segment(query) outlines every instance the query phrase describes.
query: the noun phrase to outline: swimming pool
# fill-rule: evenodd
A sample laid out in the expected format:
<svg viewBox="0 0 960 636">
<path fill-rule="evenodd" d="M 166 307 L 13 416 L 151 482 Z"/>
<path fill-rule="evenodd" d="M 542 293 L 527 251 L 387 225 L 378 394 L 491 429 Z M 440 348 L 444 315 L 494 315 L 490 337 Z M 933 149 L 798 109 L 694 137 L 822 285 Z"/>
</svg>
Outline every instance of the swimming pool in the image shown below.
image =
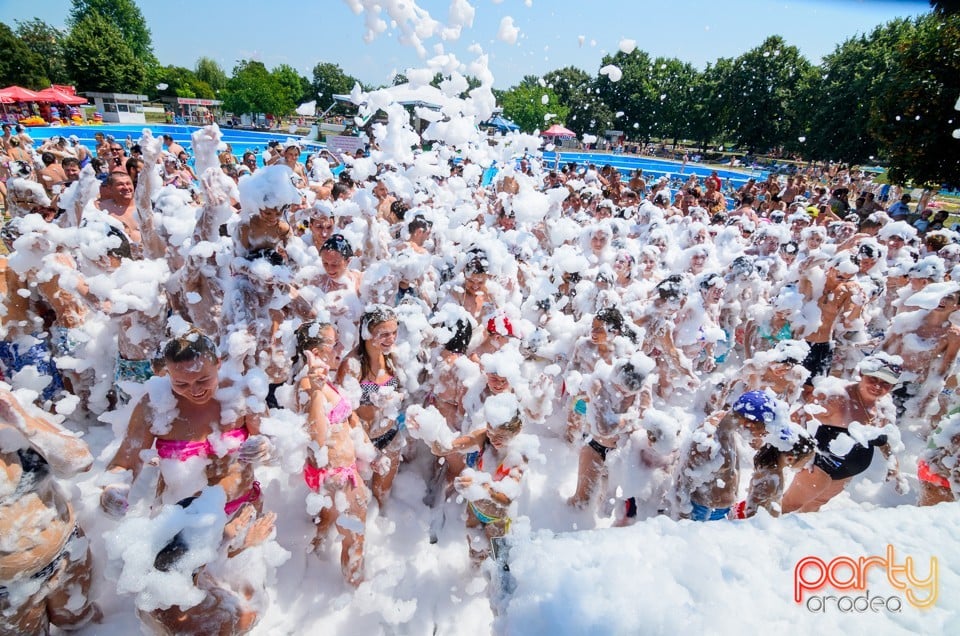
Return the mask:
<svg viewBox="0 0 960 636">
<path fill-rule="evenodd" d="M 688 162 L 681 173 L 682 163 L 645 157 L 615 154 L 579 152 L 560 152 L 559 157 L 561 163 L 574 162 L 581 167 L 591 162 L 599 167 L 609 164 L 627 178 L 637 168 L 642 168 L 648 184 L 664 175 L 673 180 L 684 179 L 692 173 L 704 178 L 716 169 L 724 183 L 728 180 L 733 187 L 739 188 L 751 177 L 761 180 L 766 178 L 767 171 L 734 170 L 722 169 Z M 106 124 L 99 126 L 38 127 L 28 129 L 29 134 L 39 143 L 55 135 L 77 135 L 84 146 L 92 151 L 96 148 L 94 137 L 97 132 L 112 135 L 122 143 L 129 135 L 135 142 L 139 138 L 144 128 L 149 128 L 156 137 L 169 133 L 174 140 L 192 154 L 191 134 L 200 128 L 194 126 L 163 124 Z M 239 159 L 248 150 L 257 152 L 258 162 L 262 166 L 261 154 L 270 140 L 282 141 L 291 136 L 281 130 L 266 132 L 221 128 L 222 140 L 231 145 L 234 154 Z M 304 142 L 306 150 L 301 156 L 300 162 L 305 161 L 307 153 L 326 147 L 319 142 Z M 552 165 L 557 153 L 546 152 L 543 157 L 546 164 Z"/>
<path fill-rule="evenodd" d="M 106 135 L 113 135 L 117 141 L 124 142 L 129 135 L 135 143 L 140 137 L 144 128 L 149 128 L 156 138 L 167 133 L 179 144 L 192 154 L 191 134 L 200 128 L 194 126 L 159 124 L 112 124 L 99 126 L 30 127 L 27 131 L 33 139 L 39 143 L 57 135 L 69 136 L 76 135 L 84 146 L 94 152 L 96 145 L 94 137 L 96 133 L 101 132 Z M 221 128 L 222 141 L 231 145 L 234 154 L 239 160 L 247 150 L 258 153 L 258 164 L 263 165 L 260 156 L 269 141 L 274 140 L 282 142 L 293 135 L 279 131 L 266 132 Z M 324 148 L 324 144 L 302 140 L 305 150 L 301 157 L 301 162 L 305 161 L 307 153 Z"/>
<path fill-rule="evenodd" d="M 728 180 L 737 187 L 741 186 L 750 178 L 761 180 L 766 179 L 768 171 L 754 170 L 737 170 L 723 169 L 712 166 L 689 162 L 684 167 L 681 162 L 657 159 L 646 157 L 617 154 L 572 152 L 560 152 L 560 164 L 572 161 L 581 166 L 592 162 L 599 168 L 605 165 L 610 165 L 618 170 L 624 177 L 628 177 L 636 168 L 643 169 L 644 177 L 648 184 L 662 176 L 666 176 L 671 179 L 679 177 L 684 179 L 692 173 L 701 178 L 708 176 L 715 170 L 724 182 Z M 555 153 L 545 153 L 545 159 L 552 160 Z"/>
</svg>

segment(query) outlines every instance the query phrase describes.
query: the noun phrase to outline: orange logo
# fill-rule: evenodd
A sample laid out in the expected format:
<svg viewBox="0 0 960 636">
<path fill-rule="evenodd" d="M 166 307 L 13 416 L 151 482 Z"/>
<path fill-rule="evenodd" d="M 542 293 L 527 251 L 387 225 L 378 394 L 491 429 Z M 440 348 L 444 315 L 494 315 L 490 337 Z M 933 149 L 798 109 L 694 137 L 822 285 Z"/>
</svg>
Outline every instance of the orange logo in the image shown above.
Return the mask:
<svg viewBox="0 0 960 636">
<path fill-rule="evenodd" d="M 871 600 L 868 587 L 868 575 L 873 571 L 878 570 L 886 575 L 887 582 L 898 592 L 902 593 L 911 605 L 920 609 L 930 609 L 938 599 L 938 560 L 934 557 L 930 558 L 929 575 L 921 579 L 917 574 L 913 558 L 908 556 L 900 566 L 896 563 L 894 546 L 888 544 L 885 556 L 852 557 L 840 556 L 827 562 L 818 557 L 808 556 L 798 560 L 794 570 L 794 599 L 797 604 L 803 604 L 805 593 L 815 593 L 807 597 L 806 605 L 809 610 L 816 612 L 825 611 L 832 600 L 840 612 L 878 611 L 882 608 L 899 613 L 903 601 L 896 594 L 890 597 L 874 596 Z M 852 590 L 867 593 L 863 597 L 815 595 L 827 586 L 840 591 Z M 874 583 L 880 577 L 874 576 Z"/>
</svg>

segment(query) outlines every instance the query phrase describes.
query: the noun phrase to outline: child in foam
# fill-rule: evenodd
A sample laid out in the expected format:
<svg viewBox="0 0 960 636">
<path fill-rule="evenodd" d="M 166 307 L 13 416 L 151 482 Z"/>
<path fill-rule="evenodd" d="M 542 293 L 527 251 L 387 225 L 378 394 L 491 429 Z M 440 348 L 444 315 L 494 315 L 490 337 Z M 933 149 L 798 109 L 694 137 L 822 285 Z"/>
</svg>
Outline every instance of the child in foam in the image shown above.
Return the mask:
<svg viewBox="0 0 960 636">
<path fill-rule="evenodd" d="M 638 428 L 644 412 L 652 403 L 652 384 L 656 377 L 652 372 L 653 360 L 637 355 L 634 359 L 617 361 L 612 367 L 599 363 L 587 390 L 589 405 L 584 419 L 589 438 L 579 452 L 577 488 L 567 504 L 580 508 L 586 507 L 597 492 L 605 490 L 606 474 L 605 462 L 609 453 L 621 446 L 631 433 Z"/>
<path fill-rule="evenodd" d="M 697 521 L 712 521 L 726 518 L 736 500 L 739 483 L 739 452 L 736 436 L 739 431 L 745 434 L 752 447 L 759 450 L 768 427 L 776 421 L 778 410 L 785 416 L 785 407 L 766 391 L 751 391 L 739 396 L 729 411 L 718 411 L 706 419 L 691 435 L 690 441 L 681 453 L 675 498 L 676 512 L 680 517 Z"/>
<path fill-rule="evenodd" d="M 100 616 L 99 608 L 87 598 L 92 577 L 90 552 L 71 505 L 53 477 L 65 478 L 89 469 L 93 459 L 85 443 L 55 424 L 37 410 L 23 405 L 6 384 L 0 384 L 0 536 L 4 537 L 0 545 L 0 634 L 46 634 L 51 624 L 64 629 L 77 629 Z"/>
<path fill-rule="evenodd" d="M 144 451 L 155 447 L 159 460 L 161 476 L 158 485 L 158 495 L 165 494 L 167 499 L 176 501 L 209 485 L 219 485 L 226 493 L 225 513 L 232 515 L 248 504 L 260 511 L 260 483 L 254 480 L 253 464 L 268 459 L 271 448 L 270 442 L 259 433 L 259 418 L 251 414 L 238 414 L 224 407 L 222 390 L 229 388 L 219 377 L 220 363 L 215 345 L 210 338 L 194 329 L 170 340 L 162 351 L 167 375 L 153 378 L 146 383 L 148 391 L 133 409 L 127 431 L 107 469 L 116 482 L 103 487 L 100 506 L 111 516 L 122 516 L 127 511 L 130 485 L 139 475 L 144 465 Z M 197 483 L 189 479 L 191 469 L 197 473 Z"/>
<path fill-rule="evenodd" d="M 314 548 L 322 546 L 327 533 L 334 524 L 342 537 L 341 565 L 344 576 L 351 585 L 358 585 L 363 579 L 364 530 L 369 492 L 358 470 L 357 447 L 369 447 L 369 442 L 348 398 L 328 378 L 329 371 L 338 365 L 341 350 L 334 327 L 327 323 L 312 322 L 301 325 L 297 331 L 297 353 L 306 362 L 296 393 L 298 409 L 307 413 L 311 440 L 309 457 L 304 468 L 304 478 L 310 490 L 323 496 L 324 501 L 317 517 L 317 535 L 314 541 Z"/>
<path fill-rule="evenodd" d="M 592 319 L 589 336 L 583 336 L 576 341 L 572 354 L 565 367 L 563 376 L 565 384 L 564 389 L 570 393 L 571 397 L 566 436 L 567 441 L 572 443 L 577 438 L 577 433 L 583 426 L 584 417 L 587 413 L 588 407 L 584 389 L 581 385 L 580 378 L 590 375 L 599 363 L 613 364 L 616 353 L 616 339 L 622 335 L 627 340 L 629 330 L 621 313 L 615 308 L 606 308 L 599 311 Z"/>
<path fill-rule="evenodd" d="M 513 393 L 505 392 L 490 396 L 484 403 L 485 426 L 454 440 L 449 448 L 433 448 L 437 455 L 464 454 L 467 468 L 455 479 L 455 488 L 467 501 L 467 514 L 468 548 L 472 561 L 478 565 L 489 555 L 491 543 L 507 534 L 511 526 L 510 509 L 519 494 L 521 483 L 535 439 L 528 436 L 519 437 L 522 428 L 521 409 Z"/>
<path fill-rule="evenodd" d="M 796 430 L 782 429 L 776 444 L 765 443 L 755 454 L 747 498 L 736 506 L 733 513 L 735 518 L 748 518 L 754 516 L 763 507 L 771 516 L 780 516 L 781 502 L 785 484 L 784 473 L 787 468 L 798 467 L 803 465 L 812 458 L 816 447 L 813 438 L 803 429 Z"/>
</svg>

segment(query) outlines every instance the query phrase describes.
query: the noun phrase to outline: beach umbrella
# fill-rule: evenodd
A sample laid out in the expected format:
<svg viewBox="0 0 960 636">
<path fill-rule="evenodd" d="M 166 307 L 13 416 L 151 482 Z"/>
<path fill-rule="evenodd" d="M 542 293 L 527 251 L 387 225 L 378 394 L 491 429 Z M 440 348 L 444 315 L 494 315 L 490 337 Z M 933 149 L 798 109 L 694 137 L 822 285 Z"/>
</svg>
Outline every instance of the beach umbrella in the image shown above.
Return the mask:
<svg viewBox="0 0 960 636">
<path fill-rule="evenodd" d="M 11 86 L 0 90 L 0 96 L 9 98 L 16 102 L 23 102 L 46 101 L 42 99 L 38 98 L 38 93 L 22 87 L 16 86 Z"/>
<path fill-rule="evenodd" d="M 36 101 L 54 102 L 69 105 L 79 105 L 89 103 L 86 98 L 68 94 L 51 86 L 48 88 L 36 93 Z"/>
</svg>

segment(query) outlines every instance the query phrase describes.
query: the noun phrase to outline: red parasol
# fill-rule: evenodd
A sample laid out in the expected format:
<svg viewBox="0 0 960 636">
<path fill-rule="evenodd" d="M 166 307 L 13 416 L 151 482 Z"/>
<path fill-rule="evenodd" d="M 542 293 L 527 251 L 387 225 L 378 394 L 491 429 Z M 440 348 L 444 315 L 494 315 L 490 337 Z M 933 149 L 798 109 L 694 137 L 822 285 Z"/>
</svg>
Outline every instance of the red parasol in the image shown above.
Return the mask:
<svg viewBox="0 0 960 636">
<path fill-rule="evenodd" d="M 577 134 L 558 124 L 554 124 L 548 129 L 540 133 L 540 136 L 546 137 L 569 138 L 575 138 Z"/>
<path fill-rule="evenodd" d="M 23 102 L 46 101 L 38 97 L 38 93 L 22 87 L 16 86 L 11 86 L 0 90 L 0 97 L 5 97 L 17 102 Z"/>
<path fill-rule="evenodd" d="M 88 103 L 88 99 L 74 95 L 70 95 L 51 86 L 37 93 L 37 101 L 51 102 L 69 105 L 78 105 Z"/>
</svg>

